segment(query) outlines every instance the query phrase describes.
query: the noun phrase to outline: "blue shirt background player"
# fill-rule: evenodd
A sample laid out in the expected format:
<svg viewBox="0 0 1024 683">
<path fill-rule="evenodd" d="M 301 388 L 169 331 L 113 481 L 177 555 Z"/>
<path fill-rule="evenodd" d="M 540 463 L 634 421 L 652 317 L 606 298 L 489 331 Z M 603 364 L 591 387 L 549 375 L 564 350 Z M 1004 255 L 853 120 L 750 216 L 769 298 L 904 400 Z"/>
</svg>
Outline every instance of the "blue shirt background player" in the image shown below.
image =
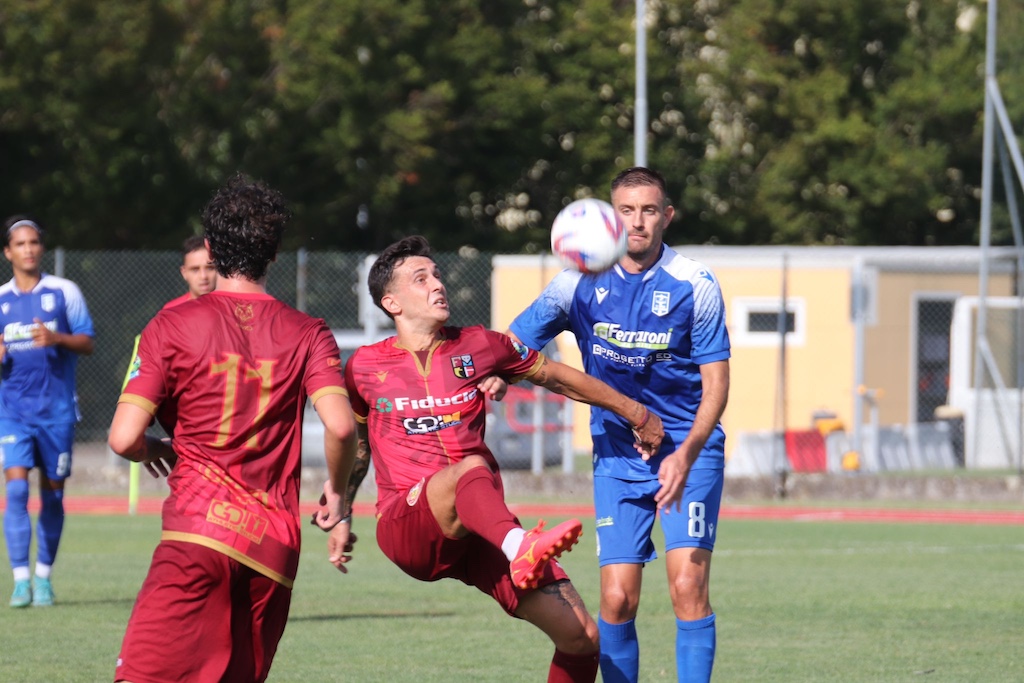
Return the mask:
<svg viewBox="0 0 1024 683">
<path fill-rule="evenodd" d="M 24 216 L 14 216 L 5 221 L 5 256 L 11 263 L 14 277 L 0 288 L 0 359 L 0 450 L 6 482 L 7 507 L 4 516 L 4 535 L 15 581 L 10 603 L 11 607 L 48 606 L 54 602 L 50 576 L 63 528 L 64 511 L 63 502 L 64 481 L 70 474 L 75 425 L 79 418 L 75 382 L 78 355 L 93 353 L 94 327 L 80 289 L 73 282 L 41 272 L 40 262 L 43 253 L 42 230 L 37 222 Z M 35 580 L 30 583 L 29 550 L 31 542 L 31 521 L 27 511 L 29 470 L 38 468 L 41 504 L 37 525 L 37 556 Z"/>
<path fill-rule="evenodd" d="M 666 432 L 658 455 L 646 461 L 631 447 L 635 440 L 627 423 L 599 408 L 591 411 L 591 429 L 594 445 L 594 491 L 602 591 L 600 613 L 602 678 L 607 683 L 639 679 L 639 650 L 634 621 L 639 601 L 643 565 L 658 557 L 651 538 L 655 518 L 659 516 L 666 541 L 666 565 L 677 624 L 677 665 L 679 681 L 710 681 L 715 649 L 715 617 L 710 604 L 708 585 L 724 472 L 724 433 L 719 422 L 727 400 L 730 348 L 721 289 L 711 270 L 664 245 L 663 234 L 674 214 L 661 175 L 647 168 L 623 170 L 612 183 L 611 202 L 628 233 L 628 253 L 613 269 L 593 276 L 563 270 L 510 326 L 510 334 L 531 348 L 541 349 L 563 330 L 575 334 L 586 371 L 660 415 Z"/>
</svg>

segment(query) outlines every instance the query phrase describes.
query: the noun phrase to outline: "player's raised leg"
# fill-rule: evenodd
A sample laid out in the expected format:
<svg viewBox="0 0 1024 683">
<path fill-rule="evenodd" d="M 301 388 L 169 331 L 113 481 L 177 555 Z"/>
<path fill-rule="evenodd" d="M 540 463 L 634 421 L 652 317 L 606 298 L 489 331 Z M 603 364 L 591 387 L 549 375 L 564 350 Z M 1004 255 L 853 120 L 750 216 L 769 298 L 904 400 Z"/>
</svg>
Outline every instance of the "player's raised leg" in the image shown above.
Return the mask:
<svg viewBox="0 0 1024 683">
<path fill-rule="evenodd" d="M 535 588 L 546 564 L 577 542 L 582 528 L 579 520 L 568 520 L 545 532 L 543 520 L 535 529 L 526 532 L 506 505 L 499 475 L 493 472 L 485 459 L 479 456 L 469 456 L 461 461 L 443 469 L 431 477 L 427 484 L 427 497 L 431 510 L 445 535 L 455 538 L 462 538 L 469 534 L 480 536 L 505 553 L 509 560 L 513 583 L 520 588 Z"/>
</svg>

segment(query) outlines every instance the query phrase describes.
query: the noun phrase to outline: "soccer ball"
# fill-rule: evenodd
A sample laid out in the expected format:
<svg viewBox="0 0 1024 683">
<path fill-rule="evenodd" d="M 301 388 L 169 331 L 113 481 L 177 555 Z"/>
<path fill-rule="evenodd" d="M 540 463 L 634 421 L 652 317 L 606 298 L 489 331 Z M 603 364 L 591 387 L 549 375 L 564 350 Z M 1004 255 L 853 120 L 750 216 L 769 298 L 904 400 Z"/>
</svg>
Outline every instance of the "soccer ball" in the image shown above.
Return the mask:
<svg viewBox="0 0 1024 683">
<path fill-rule="evenodd" d="M 568 267 L 587 274 L 602 272 L 609 269 L 627 252 L 627 237 L 625 228 L 611 205 L 599 199 L 587 198 L 572 202 L 560 211 L 553 223 L 551 231 L 551 250 Z"/>
</svg>

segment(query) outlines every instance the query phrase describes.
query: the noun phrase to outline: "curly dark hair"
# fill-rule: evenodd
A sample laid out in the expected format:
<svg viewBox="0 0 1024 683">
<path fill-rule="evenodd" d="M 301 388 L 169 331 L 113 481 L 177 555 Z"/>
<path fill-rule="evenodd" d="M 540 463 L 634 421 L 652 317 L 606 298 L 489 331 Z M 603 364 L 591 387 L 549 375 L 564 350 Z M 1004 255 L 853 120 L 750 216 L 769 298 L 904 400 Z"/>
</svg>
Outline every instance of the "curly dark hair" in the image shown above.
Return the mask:
<svg viewBox="0 0 1024 683">
<path fill-rule="evenodd" d="M 265 277 L 269 264 L 275 259 L 280 246 L 284 229 L 291 215 L 281 194 L 260 181 L 256 181 L 239 172 L 220 188 L 203 209 L 202 216 L 205 237 L 209 244 L 211 257 L 219 276 L 240 276 L 253 281 L 259 281 Z"/>
<path fill-rule="evenodd" d="M 670 205 L 666 182 L 662 174 L 655 170 L 644 167 L 630 167 L 622 171 L 612 180 L 610 188 L 612 193 L 620 187 L 630 187 L 653 186 L 660 188 L 666 206 Z"/>
<path fill-rule="evenodd" d="M 384 249 L 373 264 L 368 275 L 368 285 L 371 296 L 375 304 L 390 317 L 394 317 L 382 306 L 381 301 L 391 283 L 395 268 L 401 265 L 407 258 L 417 256 L 430 257 L 431 251 L 429 243 L 425 237 L 418 235 L 414 235 L 403 238 Z"/>
</svg>

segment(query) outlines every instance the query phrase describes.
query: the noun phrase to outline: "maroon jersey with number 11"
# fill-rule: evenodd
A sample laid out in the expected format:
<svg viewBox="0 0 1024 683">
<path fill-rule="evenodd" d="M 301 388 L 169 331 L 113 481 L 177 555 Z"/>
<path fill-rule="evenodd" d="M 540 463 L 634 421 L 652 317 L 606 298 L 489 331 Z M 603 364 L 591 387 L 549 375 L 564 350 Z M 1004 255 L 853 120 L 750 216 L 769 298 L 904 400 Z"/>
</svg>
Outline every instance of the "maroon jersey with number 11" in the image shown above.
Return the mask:
<svg viewBox="0 0 1024 683">
<path fill-rule="evenodd" d="M 472 454 L 484 456 L 496 472 L 499 466 L 484 442 L 485 412 L 484 397 L 476 387 L 479 382 L 492 374 L 513 382 L 535 373 L 544 360 L 536 351 L 515 344 L 505 335 L 477 326 L 464 328 L 448 327 L 442 329 L 442 336 L 429 351 L 420 354 L 401 347 L 395 337 L 358 349 L 348 361 L 345 371 L 346 385 L 357 421 L 367 424 L 378 490 L 377 510 L 383 510 L 394 497 L 404 494 L 427 476 Z"/>
<path fill-rule="evenodd" d="M 328 393 L 345 394 L 337 344 L 323 320 L 312 318 L 267 295 L 240 295 L 217 291 L 162 311 L 144 328 L 130 378 L 119 401 L 135 404 L 153 414 L 172 437 L 178 460 L 168 480 L 170 493 L 163 507 L 163 539 L 197 543 L 214 549 L 291 588 L 298 564 L 300 537 L 298 504 L 302 418 L 306 396 L 314 400 Z"/>
</svg>

